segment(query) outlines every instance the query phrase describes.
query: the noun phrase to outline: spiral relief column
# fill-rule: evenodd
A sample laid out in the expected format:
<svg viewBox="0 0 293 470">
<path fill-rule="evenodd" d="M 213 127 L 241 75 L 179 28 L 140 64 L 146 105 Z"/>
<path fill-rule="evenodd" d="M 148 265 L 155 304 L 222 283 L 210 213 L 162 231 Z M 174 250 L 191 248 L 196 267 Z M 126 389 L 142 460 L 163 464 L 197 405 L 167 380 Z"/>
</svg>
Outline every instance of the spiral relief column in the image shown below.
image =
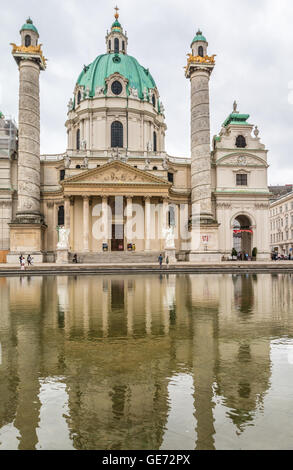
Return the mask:
<svg viewBox="0 0 293 470">
<path fill-rule="evenodd" d="M 18 204 L 16 217 L 20 221 L 40 222 L 40 112 L 39 89 L 39 80 L 40 68 L 38 63 L 23 58 L 19 64 L 19 78 L 20 82 L 19 97 L 19 139 L 18 162 Z"/>
<path fill-rule="evenodd" d="M 30 17 L 20 30 L 21 40 L 21 46 L 13 45 L 12 54 L 19 68 L 19 119 L 18 142 L 18 188 L 16 217 L 10 225 L 10 253 L 7 258 L 8 263 L 17 261 L 20 253 L 24 255 L 33 254 L 35 262 L 43 261 L 43 242 L 45 226 L 43 222 L 40 207 L 40 94 L 39 85 L 40 71 L 46 69 L 46 61 L 43 55 L 41 47 L 38 43 L 39 34 Z"/>
<path fill-rule="evenodd" d="M 219 260 L 218 244 L 218 227 L 212 205 L 212 178 L 210 138 L 210 114 L 209 83 L 210 77 L 215 65 L 215 56 L 207 56 L 207 50 L 208 44 L 205 38 L 199 30 L 191 44 L 192 52 L 189 56 L 186 69 L 186 78 L 190 79 L 191 85 L 191 207 L 191 213 L 190 226 L 192 235 L 191 246 L 190 261 L 215 261 Z"/>
</svg>

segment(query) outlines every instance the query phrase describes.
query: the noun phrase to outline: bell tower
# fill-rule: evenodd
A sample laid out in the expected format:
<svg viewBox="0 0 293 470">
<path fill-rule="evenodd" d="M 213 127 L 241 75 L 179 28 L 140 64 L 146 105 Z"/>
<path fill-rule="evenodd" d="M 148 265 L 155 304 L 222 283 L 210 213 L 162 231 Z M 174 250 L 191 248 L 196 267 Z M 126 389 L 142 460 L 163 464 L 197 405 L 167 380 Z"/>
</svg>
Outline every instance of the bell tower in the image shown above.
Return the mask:
<svg viewBox="0 0 293 470">
<path fill-rule="evenodd" d="M 218 225 L 215 219 L 215 210 L 212 205 L 211 176 L 210 120 L 209 80 L 215 65 L 215 55 L 209 57 L 207 51 L 208 47 L 208 43 L 201 31 L 198 31 L 191 44 L 192 53 L 188 55 L 188 60 L 185 74 L 191 83 L 191 198 L 192 210 L 190 224 L 192 234 L 197 233 L 196 238 L 197 240 L 195 246 L 193 241 L 193 246 L 191 250 L 190 260 L 219 260 L 218 245 Z"/>
<path fill-rule="evenodd" d="M 18 153 L 18 198 L 16 216 L 10 226 L 10 255 L 8 255 L 8 262 L 14 262 L 19 253 L 26 254 L 33 254 L 36 262 L 43 261 L 42 246 L 43 232 L 45 228 L 40 211 L 40 100 L 39 81 L 40 71 L 46 69 L 46 60 L 43 55 L 41 45 L 38 45 L 39 34 L 37 29 L 30 18 L 29 18 L 20 30 L 21 42 L 20 46 L 13 44 L 12 54 L 18 66 L 19 72 L 19 123 L 18 140 L 19 144 Z"/>
</svg>

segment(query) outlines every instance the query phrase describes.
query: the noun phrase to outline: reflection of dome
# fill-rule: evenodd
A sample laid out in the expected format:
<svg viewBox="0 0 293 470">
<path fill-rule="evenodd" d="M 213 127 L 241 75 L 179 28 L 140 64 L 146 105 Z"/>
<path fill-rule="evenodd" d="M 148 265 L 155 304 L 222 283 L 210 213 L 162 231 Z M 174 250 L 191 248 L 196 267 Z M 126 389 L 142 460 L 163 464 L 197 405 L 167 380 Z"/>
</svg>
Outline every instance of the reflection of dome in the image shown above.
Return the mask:
<svg viewBox="0 0 293 470">
<path fill-rule="evenodd" d="M 84 68 L 77 81 L 77 85 L 87 87 L 90 89 L 90 97 L 94 97 L 96 87 L 105 87 L 105 80 L 113 74 L 118 73 L 124 77 L 129 81 L 128 86 L 129 87 L 137 89 L 139 98 L 143 100 L 144 96 L 143 94 L 145 87 L 147 90 L 156 88 L 155 82 L 148 70 L 141 66 L 134 57 L 120 53 L 115 54 L 106 54 L 98 56 L 89 66 Z"/>
</svg>

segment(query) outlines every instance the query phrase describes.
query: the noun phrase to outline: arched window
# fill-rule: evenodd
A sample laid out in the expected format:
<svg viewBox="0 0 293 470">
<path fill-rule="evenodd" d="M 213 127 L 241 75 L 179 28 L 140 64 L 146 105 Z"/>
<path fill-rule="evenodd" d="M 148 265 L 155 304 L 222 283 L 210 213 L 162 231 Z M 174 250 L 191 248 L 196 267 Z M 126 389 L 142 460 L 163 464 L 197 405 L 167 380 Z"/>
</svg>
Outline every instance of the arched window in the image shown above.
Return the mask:
<svg viewBox="0 0 293 470">
<path fill-rule="evenodd" d="M 30 35 L 26 35 L 25 38 L 25 47 L 27 47 L 31 46 L 31 37 Z"/>
<path fill-rule="evenodd" d="M 79 150 L 80 150 L 80 129 L 78 129 L 76 133 L 76 149 Z"/>
<path fill-rule="evenodd" d="M 81 166 L 80 165 L 76 165 L 76 169 L 81 169 Z"/>
<path fill-rule="evenodd" d="M 120 147 L 118 148 L 123 148 L 123 127 L 122 123 L 118 121 L 114 121 L 111 126 L 111 147 L 113 148 Z"/>
<path fill-rule="evenodd" d="M 114 51 L 115 53 L 119 53 L 119 40 L 120 39 L 116 38 L 114 40 Z"/>
<path fill-rule="evenodd" d="M 204 56 L 203 46 L 199 46 L 198 51 L 198 55 L 202 57 Z"/>
<path fill-rule="evenodd" d="M 236 147 L 241 148 L 245 148 L 246 146 L 246 140 L 244 136 L 240 135 L 236 138 Z"/>
<path fill-rule="evenodd" d="M 109 49 L 109 53 L 111 50 L 111 41 L 110 39 L 108 45 Z"/>
<path fill-rule="evenodd" d="M 154 93 L 152 96 L 152 103 L 155 108 L 156 105 L 156 99 Z"/>
<path fill-rule="evenodd" d="M 157 152 L 157 135 L 155 131 L 153 134 L 153 151 L 156 152 Z"/>
<path fill-rule="evenodd" d="M 77 97 L 77 104 L 79 105 L 81 101 L 81 93 L 79 90 Z"/>
<path fill-rule="evenodd" d="M 65 219 L 64 214 L 64 206 L 59 206 L 58 211 L 58 226 L 64 226 Z"/>
<path fill-rule="evenodd" d="M 155 165 L 153 168 L 154 171 L 157 171 L 158 169 Z"/>
<path fill-rule="evenodd" d="M 122 41 L 122 49 L 124 53 L 125 51 L 125 41 Z"/>
</svg>

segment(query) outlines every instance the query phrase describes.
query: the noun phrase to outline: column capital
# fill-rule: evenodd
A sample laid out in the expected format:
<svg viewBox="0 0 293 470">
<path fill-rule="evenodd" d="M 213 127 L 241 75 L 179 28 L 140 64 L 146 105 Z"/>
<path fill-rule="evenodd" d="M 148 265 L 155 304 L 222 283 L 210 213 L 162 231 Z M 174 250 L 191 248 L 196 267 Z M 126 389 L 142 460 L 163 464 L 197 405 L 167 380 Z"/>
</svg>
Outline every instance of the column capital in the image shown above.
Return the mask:
<svg viewBox="0 0 293 470">
<path fill-rule="evenodd" d="M 76 197 L 72 196 L 70 198 L 70 205 L 73 206 L 74 204 L 75 198 Z"/>
<path fill-rule="evenodd" d="M 90 195 L 86 194 L 87 195 L 82 195 L 83 200 L 85 201 L 89 201 L 90 197 Z"/>
<path fill-rule="evenodd" d="M 151 196 L 143 196 L 145 202 L 150 202 L 151 198 Z"/>
</svg>

